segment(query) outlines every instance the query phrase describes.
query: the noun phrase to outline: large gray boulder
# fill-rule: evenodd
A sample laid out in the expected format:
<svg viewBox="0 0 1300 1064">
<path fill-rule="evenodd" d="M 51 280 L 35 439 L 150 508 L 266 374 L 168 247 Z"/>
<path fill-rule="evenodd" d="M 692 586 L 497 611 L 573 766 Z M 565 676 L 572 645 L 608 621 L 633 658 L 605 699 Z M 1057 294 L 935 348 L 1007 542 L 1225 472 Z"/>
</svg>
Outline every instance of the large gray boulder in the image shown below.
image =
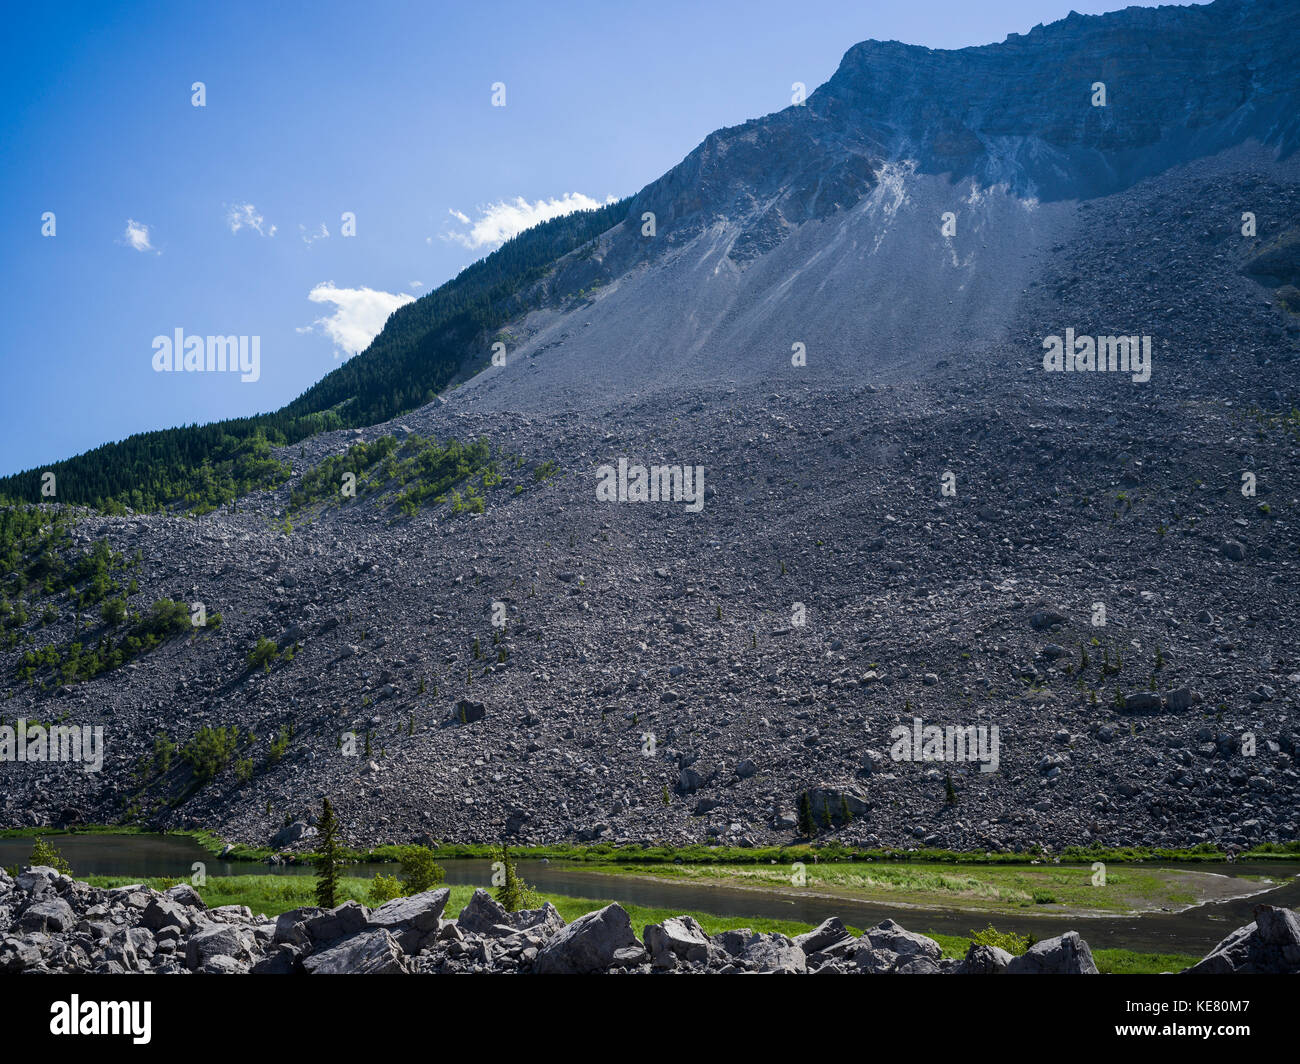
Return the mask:
<svg viewBox="0 0 1300 1064">
<path fill-rule="evenodd" d="M 955 974 L 1000 974 L 1005 973 L 1014 956 L 1000 947 L 989 945 L 978 945 L 972 942 L 960 965 L 954 970 Z"/>
<path fill-rule="evenodd" d="M 797 974 L 806 972 L 806 957 L 804 951 L 787 936 L 777 933 L 765 934 L 759 933 L 751 936 L 743 946 L 741 957 L 757 972 L 775 974 Z"/>
<path fill-rule="evenodd" d="M 287 911 L 276 916 L 272 940 L 275 944 L 285 943 L 309 949 L 313 942 L 308 929 L 308 922 L 331 911 L 316 907 L 309 906 Z"/>
<path fill-rule="evenodd" d="M 1256 921 L 1237 929 L 1219 943 L 1197 964 L 1185 970 L 1185 974 L 1300 974 L 1300 919 L 1292 910 L 1268 905 L 1260 905 L 1255 908 Z"/>
<path fill-rule="evenodd" d="M 541 908 L 533 910 L 523 910 L 510 914 L 513 926 L 520 930 L 548 939 L 565 927 L 565 921 L 551 902 L 547 901 Z"/>
<path fill-rule="evenodd" d="M 303 971 L 300 954 L 294 944 L 282 943 L 272 947 L 271 951 L 251 968 L 251 974 L 295 974 Z"/>
<path fill-rule="evenodd" d="M 318 946 L 332 942 L 359 932 L 367 926 L 369 912 L 367 908 L 354 900 L 350 900 L 335 908 L 306 920 L 306 930 L 312 942 Z"/>
<path fill-rule="evenodd" d="M 1077 932 L 1072 931 L 1057 937 L 1036 943 L 1024 954 L 1011 960 L 1006 967 L 1007 974 L 1098 974 L 1090 949 Z"/>
<path fill-rule="evenodd" d="M 292 845 L 300 841 L 316 836 L 318 833 L 317 829 L 302 821 L 296 821 L 282 828 L 271 838 L 270 843 L 271 848 L 278 849 Z"/>
<path fill-rule="evenodd" d="M 839 917 L 830 917 L 813 930 L 797 936 L 792 940 L 808 955 L 819 953 L 836 944 L 853 938 Z"/>
<path fill-rule="evenodd" d="M 197 891 L 190 884 L 182 883 L 168 888 L 164 893 L 165 897 L 174 902 L 187 908 L 204 910 L 208 907 Z"/>
<path fill-rule="evenodd" d="M 227 955 L 216 955 L 204 962 L 200 967 L 195 970 L 195 974 L 247 974 L 250 970 L 250 964 Z"/>
<path fill-rule="evenodd" d="M 359 932 L 334 944 L 327 949 L 307 957 L 302 963 L 307 973 L 318 975 L 345 974 L 407 974 L 409 969 L 398 943 L 385 928 L 374 928 Z"/>
<path fill-rule="evenodd" d="M 40 899 L 27 906 L 19 921 L 19 928 L 26 932 L 38 932 L 59 933 L 71 930 L 77 922 L 76 914 L 69 904 L 60 897 L 55 896 Z"/>
<path fill-rule="evenodd" d="M 474 723 L 485 718 L 487 709 L 483 703 L 466 699 L 460 699 L 453 708 L 452 718 L 462 724 Z"/>
<path fill-rule="evenodd" d="M 226 924 L 221 924 L 204 928 L 191 935 L 186 942 L 185 953 L 186 967 L 195 972 L 217 956 L 229 957 L 242 962 L 250 961 L 252 954 L 251 934 L 241 928 Z"/>
<path fill-rule="evenodd" d="M 412 953 L 418 952 L 424 940 L 437 934 L 440 926 L 440 919 L 450 896 L 449 888 L 442 888 L 411 896 L 395 899 L 370 912 L 367 926 L 371 928 L 384 928 L 395 937 L 405 952 Z"/>
<path fill-rule="evenodd" d="M 14 974 L 26 971 L 39 970 L 43 962 L 42 946 L 49 940 L 44 934 L 37 933 L 19 938 L 6 938 L 0 941 L 0 973 Z"/>
<path fill-rule="evenodd" d="M 701 926 L 690 916 L 668 918 L 661 924 L 647 925 L 643 934 L 644 943 L 654 965 L 661 968 L 674 968 L 681 962 L 700 965 L 707 964 L 711 957 L 718 952 Z"/>
<path fill-rule="evenodd" d="M 616 903 L 595 912 L 585 914 L 557 933 L 540 951 L 536 959 L 535 970 L 541 974 L 592 974 L 635 965 L 644 959 L 645 951 L 633 931 L 630 918 L 624 909 Z"/>
<path fill-rule="evenodd" d="M 886 950 L 902 957 L 920 956 L 925 957 L 934 962 L 938 962 L 942 955 L 942 950 L 938 943 L 932 939 L 915 933 L 909 932 L 892 919 L 886 919 L 876 926 L 864 932 L 862 939 L 878 950 Z"/>
<path fill-rule="evenodd" d="M 151 899 L 144 911 L 141 920 L 142 925 L 152 931 L 159 931 L 166 927 L 174 927 L 183 932 L 188 932 L 194 924 L 185 906 L 165 897 Z"/>
<path fill-rule="evenodd" d="M 462 932 L 477 934 L 494 934 L 498 933 L 495 929 L 503 927 L 514 929 L 511 914 L 484 889 L 480 888 L 473 893 L 470 901 L 461 911 L 457 919 L 457 926 Z"/>
<path fill-rule="evenodd" d="M 31 893 L 37 892 L 53 885 L 63 878 L 56 868 L 48 866 L 30 866 L 21 872 L 15 879 L 16 886 L 21 890 Z"/>
<path fill-rule="evenodd" d="M 712 937 L 713 944 L 742 970 L 754 970 L 762 972 L 803 972 L 807 970 L 807 958 L 802 948 L 782 934 L 758 934 L 747 928 L 724 931 Z"/>
<path fill-rule="evenodd" d="M 814 823 L 822 824 L 828 821 L 841 827 L 852 819 L 864 817 L 871 812 L 873 805 L 866 791 L 856 784 L 835 785 L 823 783 L 811 788 L 807 791 Z"/>
</svg>

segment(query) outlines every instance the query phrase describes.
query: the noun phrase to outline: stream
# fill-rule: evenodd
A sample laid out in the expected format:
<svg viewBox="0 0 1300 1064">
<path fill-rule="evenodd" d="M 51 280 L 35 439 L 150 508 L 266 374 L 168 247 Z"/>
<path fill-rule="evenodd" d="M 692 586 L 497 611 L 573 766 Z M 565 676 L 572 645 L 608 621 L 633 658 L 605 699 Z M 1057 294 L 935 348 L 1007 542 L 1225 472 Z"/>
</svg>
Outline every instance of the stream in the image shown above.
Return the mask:
<svg viewBox="0 0 1300 1064">
<path fill-rule="evenodd" d="M 598 866 L 555 860 L 519 859 L 519 869 L 525 880 L 539 891 L 605 902 L 615 901 L 682 912 L 697 911 L 724 917 L 785 919 L 815 924 L 835 914 L 854 927 L 869 927 L 890 916 L 911 931 L 966 935 L 991 923 L 1002 930 L 1030 933 L 1041 939 L 1074 929 L 1094 948 L 1126 948 L 1141 952 L 1172 952 L 1203 955 L 1231 931 L 1253 920 L 1253 906 L 1263 903 L 1300 908 L 1300 861 L 1238 862 L 1233 865 L 1162 862 L 1158 866 L 1237 876 L 1261 875 L 1275 880 L 1276 886 L 1249 898 L 1210 902 L 1183 911 L 1120 916 L 1086 917 L 1048 913 L 990 913 L 952 908 L 909 908 L 900 904 L 781 894 L 775 892 L 601 873 Z M 192 839 L 176 836 L 88 835 L 49 836 L 78 876 L 190 877 L 194 862 L 203 862 L 208 876 L 249 875 L 312 875 L 311 866 L 222 861 L 210 855 Z M 440 858 L 448 885 L 490 885 L 491 863 L 488 859 Z M 30 855 L 31 839 L 0 839 L 0 867 L 24 864 Z M 394 874 L 393 864 L 347 865 L 345 875 L 369 878 L 377 873 Z"/>
</svg>

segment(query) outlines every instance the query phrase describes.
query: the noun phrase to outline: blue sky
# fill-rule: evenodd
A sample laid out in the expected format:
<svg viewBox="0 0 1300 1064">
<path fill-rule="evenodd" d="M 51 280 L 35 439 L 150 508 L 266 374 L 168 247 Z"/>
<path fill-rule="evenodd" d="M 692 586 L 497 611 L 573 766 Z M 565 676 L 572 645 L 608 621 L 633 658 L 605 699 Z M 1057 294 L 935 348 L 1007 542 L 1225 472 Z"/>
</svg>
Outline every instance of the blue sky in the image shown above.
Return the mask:
<svg viewBox="0 0 1300 1064">
<path fill-rule="evenodd" d="M 649 5 L 587 2 L 324 3 L 137 3 L 10 7 L 0 54 L 0 228 L 3 385 L 0 389 L 0 474 L 29 468 L 144 430 L 273 410 L 293 398 L 364 342 L 391 306 L 434 288 L 492 249 L 487 233 L 550 209 L 631 194 L 675 164 L 712 130 L 788 106 L 791 83 L 822 84 L 851 44 L 872 37 L 946 48 L 993 42 L 1077 10 L 1088 15 L 1129 5 L 1048 0 L 838 2 L 662 0 Z M 261 378 L 245 383 L 236 375 L 154 372 L 152 341 L 180 327 L 188 334 L 260 336 Z M 206 107 L 193 107 L 191 85 L 206 85 Z M 356 236 L 341 235 L 343 212 L 355 214 Z M 495 82 L 505 83 L 506 107 L 491 106 Z M 55 214 L 55 236 L 42 236 L 42 214 Z"/>
</svg>

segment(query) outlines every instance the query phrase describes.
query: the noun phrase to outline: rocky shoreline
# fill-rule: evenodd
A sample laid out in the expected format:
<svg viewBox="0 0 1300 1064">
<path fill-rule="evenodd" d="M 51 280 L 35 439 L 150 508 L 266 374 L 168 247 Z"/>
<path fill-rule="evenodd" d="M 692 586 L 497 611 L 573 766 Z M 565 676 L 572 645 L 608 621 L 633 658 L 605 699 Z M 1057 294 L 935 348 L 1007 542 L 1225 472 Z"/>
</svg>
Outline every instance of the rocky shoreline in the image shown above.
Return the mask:
<svg viewBox="0 0 1300 1064">
<path fill-rule="evenodd" d="M 161 893 L 141 884 L 99 889 L 47 866 L 34 866 L 12 877 L 0 869 L 0 973 L 188 974 L 650 974 L 654 973 L 775 974 L 1099 974 L 1090 949 L 1075 930 L 1037 943 L 1019 957 L 994 946 L 972 944 L 964 958 L 943 958 L 939 943 L 887 920 L 855 937 L 837 917 L 800 936 L 732 930 L 710 936 L 688 915 L 648 925 L 638 940 L 626 911 L 615 903 L 566 923 L 552 904 L 511 914 L 481 888 L 455 918 L 446 918 L 447 887 L 397 899 L 373 910 L 352 900 L 332 909 L 304 907 L 269 918 L 240 905 L 208 908 L 194 888 L 181 884 Z M 1255 909 L 1256 921 L 1233 932 L 1187 972 L 1198 974 L 1300 973 L 1300 917 L 1291 910 L 1262 904 Z"/>
</svg>

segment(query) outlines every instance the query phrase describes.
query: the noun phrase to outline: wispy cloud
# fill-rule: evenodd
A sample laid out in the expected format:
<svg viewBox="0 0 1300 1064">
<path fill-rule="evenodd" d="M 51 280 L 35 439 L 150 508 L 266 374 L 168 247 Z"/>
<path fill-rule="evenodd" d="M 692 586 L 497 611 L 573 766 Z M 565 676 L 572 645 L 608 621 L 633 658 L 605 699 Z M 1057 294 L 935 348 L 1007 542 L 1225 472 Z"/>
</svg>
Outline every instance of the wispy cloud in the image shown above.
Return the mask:
<svg viewBox="0 0 1300 1064">
<path fill-rule="evenodd" d="M 517 197 L 512 201 L 503 201 L 478 208 L 479 217 L 475 221 L 462 211 L 451 209 L 449 213 L 461 227 L 445 234 L 444 239 L 456 242 L 472 250 L 500 245 L 519 233 L 539 223 L 580 210 L 594 209 L 603 206 L 601 202 L 583 194 L 574 192 L 560 197 L 530 203 L 522 197 Z M 616 198 L 611 196 L 605 202 L 614 202 Z"/>
<path fill-rule="evenodd" d="M 299 227 L 301 238 L 309 246 L 317 240 L 329 238 L 330 234 L 324 223 L 320 223 L 314 230 L 309 230 L 304 226 L 300 224 Z"/>
<path fill-rule="evenodd" d="M 242 229 L 246 228 L 254 231 L 263 236 L 274 236 L 277 230 L 275 225 L 266 226 L 264 216 L 250 203 L 227 205 L 227 213 L 226 220 L 232 234 L 238 233 Z"/>
<path fill-rule="evenodd" d="M 393 294 L 367 288 L 349 289 L 336 287 L 332 281 L 316 285 L 307 295 L 311 302 L 334 305 L 332 313 L 315 321 L 312 325 L 299 328 L 300 334 L 316 330 L 329 337 L 335 344 L 337 357 L 344 353 L 350 356 L 364 350 L 383 327 L 390 314 L 400 306 L 414 301 L 414 297 L 403 293 Z"/>
<path fill-rule="evenodd" d="M 424 287 L 424 282 L 417 280 L 408 282 L 408 287 L 414 291 Z"/>
<path fill-rule="evenodd" d="M 132 219 L 128 219 L 122 240 L 123 243 L 137 251 L 144 252 L 155 250 L 150 242 L 150 230 L 147 224 L 137 222 Z"/>
</svg>

